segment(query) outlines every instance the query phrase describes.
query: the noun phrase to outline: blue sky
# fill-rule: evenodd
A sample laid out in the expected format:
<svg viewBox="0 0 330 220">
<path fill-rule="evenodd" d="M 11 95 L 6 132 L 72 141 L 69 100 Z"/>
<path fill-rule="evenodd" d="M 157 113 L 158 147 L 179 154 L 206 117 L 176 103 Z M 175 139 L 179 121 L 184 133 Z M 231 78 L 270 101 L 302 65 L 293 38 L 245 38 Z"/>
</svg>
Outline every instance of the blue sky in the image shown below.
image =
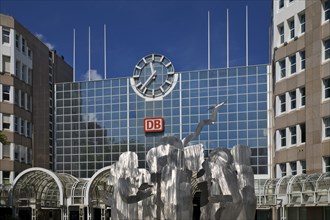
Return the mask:
<svg viewBox="0 0 330 220">
<path fill-rule="evenodd" d="M 190 0 L 172 1 L 168 0 L 152 1 L 105 1 L 100 0 L 88 1 L 63 0 L 51 1 L 32 1 L 2 0 L 0 4 L 1 13 L 13 16 L 24 26 L 56 50 L 59 55 L 63 55 L 69 64 L 73 65 L 73 29 L 76 29 L 76 81 L 85 80 L 85 76 L 88 69 L 88 27 L 91 27 L 91 69 L 99 75 L 104 76 L 103 28 L 105 23 L 107 30 L 107 78 L 131 76 L 135 65 L 143 56 L 154 53 L 159 53 L 168 57 L 172 62 L 177 72 L 195 70 L 207 69 L 208 64 L 207 55 L 207 15 L 209 10 L 211 17 L 211 68 L 226 67 L 226 10 L 229 9 L 230 42 L 230 66 L 245 66 L 245 6 L 249 8 L 249 65 L 269 63 L 269 27 L 271 19 L 271 0 L 249 0 L 241 1 L 237 0 L 217 1 Z"/>
</svg>

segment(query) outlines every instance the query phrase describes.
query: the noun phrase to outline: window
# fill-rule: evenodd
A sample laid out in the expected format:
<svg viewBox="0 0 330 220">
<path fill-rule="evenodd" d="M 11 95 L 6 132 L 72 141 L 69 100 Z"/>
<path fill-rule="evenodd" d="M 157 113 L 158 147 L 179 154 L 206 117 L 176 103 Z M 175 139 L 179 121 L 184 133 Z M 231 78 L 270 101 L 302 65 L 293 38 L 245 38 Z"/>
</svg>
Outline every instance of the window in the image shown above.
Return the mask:
<svg viewBox="0 0 330 220">
<path fill-rule="evenodd" d="M 3 114 L 2 116 L 3 120 L 3 124 L 2 125 L 4 130 L 6 129 L 10 130 L 11 129 L 10 116 L 9 114 Z"/>
<path fill-rule="evenodd" d="M 330 58 L 330 39 L 328 39 L 324 41 L 324 60 L 326 60 Z"/>
<path fill-rule="evenodd" d="M 325 0 L 324 3 L 324 19 L 325 21 L 330 20 L 330 0 Z"/>
<path fill-rule="evenodd" d="M 28 69 L 28 78 L 27 83 L 30 85 L 32 85 L 32 69 Z"/>
<path fill-rule="evenodd" d="M 20 134 L 25 135 L 25 122 L 22 118 L 21 120 L 21 129 Z"/>
<path fill-rule="evenodd" d="M 8 56 L 3 56 L 3 72 L 11 73 L 10 72 L 10 68 L 11 70 L 10 65 L 10 57 Z"/>
<path fill-rule="evenodd" d="M 305 56 L 305 51 L 301 51 L 300 54 L 301 64 L 301 68 L 302 70 L 305 69 L 305 63 L 306 65 Z"/>
<path fill-rule="evenodd" d="M 295 23 L 293 18 L 292 20 L 291 20 L 287 23 L 289 23 L 290 39 L 294 38 L 295 34 Z"/>
<path fill-rule="evenodd" d="M 19 132 L 18 128 L 19 130 L 19 118 L 15 116 L 14 121 L 14 131 L 18 133 Z"/>
<path fill-rule="evenodd" d="M 15 36 L 15 43 L 16 49 L 19 49 L 19 36 L 17 33 Z"/>
<path fill-rule="evenodd" d="M 3 83 L 2 90 L 2 100 L 5 101 L 10 101 L 10 86 L 8 85 L 4 85 Z"/>
<path fill-rule="evenodd" d="M 27 122 L 27 128 L 26 126 L 27 133 L 27 137 L 31 137 L 31 123 L 29 122 Z"/>
<path fill-rule="evenodd" d="M 280 44 L 283 44 L 284 42 L 284 25 L 283 24 L 279 26 L 278 27 L 279 34 L 280 40 Z"/>
<path fill-rule="evenodd" d="M 324 132 L 324 138 L 330 138 L 330 117 L 326 117 L 328 118 L 324 118 L 323 120 L 324 126 L 324 130 L 323 128 Z"/>
<path fill-rule="evenodd" d="M 25 53 L 26 47 L 26 41 L 23 37 L 22 39 L 22 52 Z"/>
<path fill-rule="evenodd" d="M 306 98 L 305 95 L 305 88 L 303 87 L 304 88 L 300 88 L 301 102 L 301 106 L 305 106 L 306 99 L 305 101 Z"/>
<path fill-rule="evenodd" d="M 296 71 L 296 55 L 292 55 L 291 57 L 290 55 L 289 61 L 290 59 L 291 70 L 291 74 L 294 74 Z"/>
<path fill-rule="evenodd" d="M 290 108 L 291 110 L 296 108 L 296 91 L 295 90 L 290 92 L 289 91 L 290 101 Z"/>
<path fill-rule="evenodd" d="M 282 129 L 279 131 L 280 135 L 281 145 L 279 146 L 283 147 L 286 146 L 286 129 L 284 129 L 286 128 Z"/>
<path fill-rule="evenodd" d="M 2 31 L 2 43 L 9 43 L 10 41 L 10 30 L 5 28 L 3 28 Z"/>
<path fill-rule="evenodd" d="M 293 127 L 290 127 L 291 143 L 291 145 L 295 145 L 297 142 L 297 137 L 296 126 L 291 126 Z"/>
<path fill-rule="evenodd" d="M 305 21 L 306 23 L 305 18 L 305 14 L 301 14 L 299 17 L 300 23 L 300 32 L 303 33 L 305 32 L 305 24 L 306 26 Z"/>
<path fill-rule="evenodd" d="M 20 106 L 21 108 L 25 108 L 25 93 L 21 92 L 21 101 Z"/>
<path fill-rule="evenodd" d="M 286 111 L 286 97 L 284 93 L 283 95 L 281 95 L 279 96 L 280 106 L 280 111 L 281 113 Z"/>
<path fill-rule="evenodd" d="M 30 101 L 30 97 L 28 94 L 26 99 L 27 103 L 26 108 L 28 110 L 32 110 L 30 108 L 31 102 L 30 104 L 31 99 Z"/>
<path fill-rule="evenodd" d="M 2 179 L 3 185 L 9 185 L 10 183 L 10 171 L 2 171 Z"/>
<path fill-rule="evenodd" d="M 15 72 L 16 76 L 19 78 L 21 78 L 21 65 L 20 61 L 16 61 Z"/>
<path fill-rule="evenodd" d="M 297 173 L 297 165 L 295 164 L 297 164 L 295 160 L 294 162 L 290 162 L 291 175 L 296 175 Z"/>
<path fill-rule="evenodd" d="M 279 0 L 279 9 L 283 8 L 284 6 L 284 0 Z"/>
<path fill-rule="evenodd" d="M 301 172 L 302 174 L 306 174 L 306 161 L 305 160 L 301 160 L 300 163 L 301 168 Z"/>
<path fill-rule="evenodd" d="M 28 57 L 31 58 L 32 58 L 32 53 L 31 49 L 28 48 Z"/>
<path fill-rule="evenodd" d="M 324 167 L 323 172 L 330 172 L 330 156 L 326 156 L 328 157 L 323 157 L 323 165 Z"/>
<path fill-rule="evenodd" d="M 25 82 L 27 81 L 27 66 L 26 65 L 22 65 L 22 75 L 21 80 Z"/>
<path fill-rule="evenodd" d="M 14 103 L 17 105 L 19 105 L 19 90 L 15 88 L 15 89 L 14 93 L 15 91 L 14 98 Z"/>
<path fill-rule="evenodd" d="M 285 59 L 280 61 L 279 60 L 280 72 L 280 78 L 284 78 L 286 75 L 286 64 Z"/>
<path fill-rule="evenodd" d="M 305 143 L 306 141 L 306 131 L 305 124 L 301 124 L 299 125 L 301 134 L 300 139 L 300 143 Z"/>
<path fill-rule="evenodd" d="M 281 177 L 286 176 L 286 163 L 281 163 L 280 166 L 281 176 L 283 176 Z"/>
<path fill-rule="evenodd" d="M 323 79 L 323 98 L 326 99 L 330 98 L 330 78 L 326 78 L 328 79 Z"/>
</svg>

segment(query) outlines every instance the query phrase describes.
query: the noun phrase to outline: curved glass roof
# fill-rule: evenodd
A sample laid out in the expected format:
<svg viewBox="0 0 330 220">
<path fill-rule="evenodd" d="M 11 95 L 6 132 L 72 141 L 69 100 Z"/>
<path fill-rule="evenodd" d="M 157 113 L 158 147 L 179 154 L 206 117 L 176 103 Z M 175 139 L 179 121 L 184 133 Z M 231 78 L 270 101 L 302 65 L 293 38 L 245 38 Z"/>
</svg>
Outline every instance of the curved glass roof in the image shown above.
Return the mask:
<svg viewBox="0 0 330 220">
<path fill-rule="evenodd" d="M 63 206 L 65 201 L 64 199 L 65 195 L 65 188 L 68 184 L 76 181 L 76 178 L 67 174 L 56 174 L 53 172 L 43 168 L 30 168 L 20 173 L 15 179 L 12 187 L 13 197 L 12 205 L 17 206 L 27 206 L 31 203 L 39 204 L 43 207 L 54 207 L 52 208 Z"/>
<path fill-rule="evenodd" d="M 287 197 L 284 202 L 288 205 L 299 205 L 303 204 L 310 205 L 326 205 L 330 203 L 330 172 L 319 174 L 317 173 L 308 175 L 304 174 L 301 174 L 293 176 L 286 176 L 279 179 L 269 179 L 265 182 L 263 191 L 263 195 L 258 195 L 263 199 L 260 199 L 258 205 L 277 205 L 276 200 L 280 198 Z"/>
<path fill-rule="evenodd" d="M 100 206 L 100 204 L 104 203 L 102 199 L 102 196 L 106 190 L 107 191 L 112 190 L 109 188 L 110 186 L 108 183 L 109 177 L 111 172 L 113 172 L 114 166 L 110 165 L 99 170 L 92 176 L 88 183 L 86 187 L 86 195 L 84 204 L 87 205 L 96 206 Z"/>
<path fill-rule="evenodd" d="M 115 166 L 111 165 L 99 170 L 89 179 L 79 179 L 68 174 L 60 173 L 55 173 L 46 169 L 40 168 L 30 168 L 20 173 L 15 179 L 11 189 L 12 195 L 12 205 L 16 207 L 26 207 L 32 204 L 39 205 L 45 208 L 59 208 L 63 206 L 78 205 L 82 205 L 92 207 L 106 207 L 103 198 L 106 192 L 111 192 L 111 187 L 109 184 L 109 177 Z M 276 206 L 280 198 L 284 205 L 326 205 L 330 203 L 330 172 L 327 173 L 307 175 L 303 174 L 292 176 L 286 176 L 279 179 L 269 179 L 264 182 L 259 183 L 257 192 L 258 200 L 258 206 Z M 191 184 L 196 185 L 196 180 Z"/>
</svg>

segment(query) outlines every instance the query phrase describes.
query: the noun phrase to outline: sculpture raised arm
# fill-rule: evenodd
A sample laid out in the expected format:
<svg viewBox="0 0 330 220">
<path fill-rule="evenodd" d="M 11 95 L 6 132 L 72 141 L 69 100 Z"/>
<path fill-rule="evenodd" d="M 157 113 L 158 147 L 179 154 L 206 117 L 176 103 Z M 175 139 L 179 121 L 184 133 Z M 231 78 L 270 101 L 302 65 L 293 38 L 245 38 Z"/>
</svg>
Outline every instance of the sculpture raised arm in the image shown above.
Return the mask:
<svg viewBox="0 0 330 220">
<path fill-rule="evenodd" d="M 190 141 L 194 139 L 199 136 L 202 130 L 205 125 L 214 124 L 217 119 L 217 114 L 222 106 L 227 102 L 225 101 L 220 103 L 219 103 L 216 105 L 209 108 L 209 110 L 213 110 L 210 118 L 205 120 L 201 120 L 198 124 L 194 132 L 186 137 L 182 140 L 183 144 L 183 147 L 186 147 Z"/>
</svg>

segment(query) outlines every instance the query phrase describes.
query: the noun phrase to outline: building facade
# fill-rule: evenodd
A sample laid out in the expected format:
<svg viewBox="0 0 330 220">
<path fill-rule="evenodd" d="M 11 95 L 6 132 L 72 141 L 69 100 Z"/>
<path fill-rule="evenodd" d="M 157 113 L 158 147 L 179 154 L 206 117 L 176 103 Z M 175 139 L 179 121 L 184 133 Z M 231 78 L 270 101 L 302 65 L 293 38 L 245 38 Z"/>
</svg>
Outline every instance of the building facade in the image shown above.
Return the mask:
<svg viewBox="0 0 330 220">
<path fill-rule="evenodd" d="M 5 145 L 0 144 L 0 183 L 2 186 L 13 183 L 14 178 L 22 171 L 33 166 L 42 167 L 48 169 L 53 169 L 53 114 L 54 110 L 53 89 L 56 82 L 72 81 L 72 68 L 64 61 L 63 57 L 58 56 L 55 51 L 50 51 L 48 47 L 12 17 L 0 14 L 0 109 L 0 131 L 7 137 L 9 144 Z"/>
<path fill-rule="evenodd" d="M 203 143 L 206 157 L 210 150 L 219 147 L 230 148 L 238 144 L 244 144 L 250 146 L 252 151 L 251 163 L 255 174 L 261 178 L 269 178 L 269 168 L 267 142 L 267 79 L 269 71 L 269 66 L 265 65 L 223 69 L 217 69 L 176 73 L 169 72 L 166 79 L 161 74 L 167 69 L 155 62 L 155 66 L 150 68 L 150 64 L 139 64 L 132 77 L 83 82 L 65 83 L 57 83 L 55 87 L 56 97 L 56 173 L 64 172 L 80 178 L 89 178 L 98 170 L 117 161 L 120 154 L 129 150 L 138 153 L 139 167 L 147 167 L 145 157 L 148 151 L 153 147 L 158 146 L 160 138 L 167 136 L 175 136 L 182 139 L 194 132 L 199 122 L 211 117 L 210 107 L 227 100 L 226 104 L 220 109 L 216 124 L 204 126 L 199 137 L 190 143 Z M 159 132 L 148 132 L 146 121 L 150 119 L 163 119 L 164 130 Z M 144 71 L 156 71 L 157 77 L 151 82 L 144 75 Z M 141 65 L 145 69 L 138 73 Z"/>
<path fill-rule="evenodd" d="M 272 79 L 273 91 L 272 100 L 273 106 L 272 121 L 272 134 L 273 140 L 271 145 L 272 149 L 273 171 L 273 178 L 281 179 L 283 185 L 287 185 L 290 189 L 290 182 L 299 183 L 305 187 L 299 192 L 301 196 L 307 188 L 307 182 L 313 180 L 315 187 L 311 190 L 322 195 L 321 188 L 329 198 L 329 181 L 330 161 L 330 32 L 330 0 L 317 1 L 309 0 L 304 1 L 290 0 L 277 0 L 273 2 L 272 41 L 272 63 L 273 75 Z M 274 218 L 281 219 L 288 217 L 292 219 L 329 219 L 329 210 L 328 199 L 323 200 L 324 196 L 316 196 L 313 202 L 308 201 L 310 197 L 306 194 L 303 198 L 293 202 L 285 196 L 280 199 L 281 207 Z M 277 192 L 278 196 L 291 193 L 289 191 Z M 298 209 L 289 206 L 304 207 Z"/>
</svg>

